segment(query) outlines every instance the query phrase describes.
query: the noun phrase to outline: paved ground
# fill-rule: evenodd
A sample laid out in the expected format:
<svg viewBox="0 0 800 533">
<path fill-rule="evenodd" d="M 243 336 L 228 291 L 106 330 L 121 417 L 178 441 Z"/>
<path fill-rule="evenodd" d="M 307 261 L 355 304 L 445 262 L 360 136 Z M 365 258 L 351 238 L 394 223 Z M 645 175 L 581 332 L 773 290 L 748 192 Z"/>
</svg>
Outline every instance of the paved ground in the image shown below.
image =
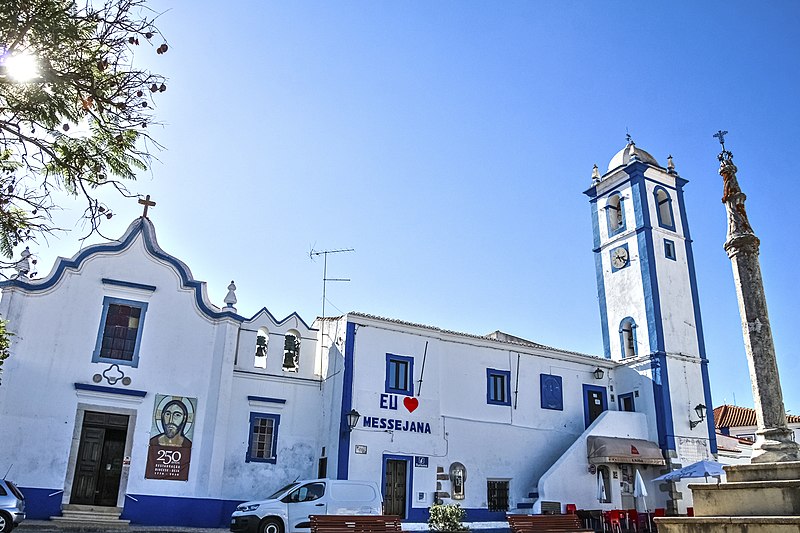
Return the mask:
<svg viewBox="0 0 800 533">
<path fill-rule="evenodd" d="M 22 523 L 19 527 L 14 530 L 14 533 L 71 533 L 75 532 L 98 533 L 119 533 L 123 532 L 136 533 L 229 533 L 229 530 L 225 528 L 197 528 L 181 527 L 147 526 L 132 525 L 127 528 L 109 528 L 63 529 L 54 527 L 53 522 L 47 521 L 29 520 Z M 482 533 L 509 533 L 509 528 L 502 528 L 480 529 L 474 529 Z M 415 528 L 408 530 L 423 533 L 429 531 L 426 529 L 417 529 L 425 526 L 414 524 Z"/>
</svg>

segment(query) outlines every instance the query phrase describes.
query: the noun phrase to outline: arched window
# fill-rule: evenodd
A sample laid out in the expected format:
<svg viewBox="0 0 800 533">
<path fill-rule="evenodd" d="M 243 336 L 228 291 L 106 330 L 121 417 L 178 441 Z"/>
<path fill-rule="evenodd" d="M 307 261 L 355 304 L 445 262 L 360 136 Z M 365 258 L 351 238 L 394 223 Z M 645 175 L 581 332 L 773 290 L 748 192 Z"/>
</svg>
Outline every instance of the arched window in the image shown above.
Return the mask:
<svg viewBox="0 0 800 533">
<path fill-rule="evenodd" d="M 284 344 L 284 354 L 282 367 L 284 371 L 291 372 L 298 372 L 299 368 L 300 336 L 298 332 L 291 330 L 285 335 Z"/>
<path fill-rule="evenodd" d="M 266 368 L 267 354 L 269 335 L 266 328 L 260 328 L 257 333 L 254 361 L 254 368 Z"/>
<path fill-rule="evenodd" d="M 451 498 L 457 500 L 463 500 L 465 497 L 465 484 L 467 476 L 465 466 L 459 462 L 455 462 L 450 465 L 449 474 L 452 492 Z"/>
<path fill-rule="evenodd" d="M 607 466 L 599 466 L 597 469 L 597 498 L 600 503 L 611 503 L 612 499 L 611 488 L 611 480 L 610 471 Z"/>
<path fill-rule="evenodd" d="M 636 330 L 636 325 L 633 319 L 627 316 L 620 324 L 620 337 L 623 359 L 636 356 L 637 355 Z"/>
<path fill-rule="evenodd" d="M 675 231 L 675 226 L 671 202 L 672 202 L 670 195 L 663 187 L 656 187 L 654 192 L 656 204 L 659 226 Z"/>
<path fill-rule="evenodd" d="M 612 235 L 625 229 L 624 207 L 621 195 L 619 193 L 615 193 L 608 198 L 606 206 L 606 212 L 609 235 Z"/>
</svg>

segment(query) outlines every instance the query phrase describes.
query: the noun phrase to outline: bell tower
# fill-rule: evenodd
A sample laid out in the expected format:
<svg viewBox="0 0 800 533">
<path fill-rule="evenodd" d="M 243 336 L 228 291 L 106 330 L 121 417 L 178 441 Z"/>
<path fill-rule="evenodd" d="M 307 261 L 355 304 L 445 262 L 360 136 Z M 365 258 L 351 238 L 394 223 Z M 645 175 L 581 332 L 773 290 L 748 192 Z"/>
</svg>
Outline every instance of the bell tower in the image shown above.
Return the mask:
<svg viewBox="0 0 800 533">
<path fill-rule="evenodd" d="M 716 454 L 711 398 L 691 240 L 686 214 L 683 189 L 687 181 L 678 175 L 670 155 L 666 169 L 628 137 L 627 145 L 612 158 L 604 175 L 595 165 L 591 187 L 585 193 L 590 199 L 594 239 L 594 251 L 604 350 L 605 356 L 637 372 L 640 398 L 635 411 L 644 412 L 655 419 L 651 435 L 674 462 L 682 456 Z M 704 418 L 699 424 L 695 409 L 698 405 L 705 408 Z M 704 446 L 689 453 L 689 442 L 693 447 L 704 441 Z"/>
</svg>

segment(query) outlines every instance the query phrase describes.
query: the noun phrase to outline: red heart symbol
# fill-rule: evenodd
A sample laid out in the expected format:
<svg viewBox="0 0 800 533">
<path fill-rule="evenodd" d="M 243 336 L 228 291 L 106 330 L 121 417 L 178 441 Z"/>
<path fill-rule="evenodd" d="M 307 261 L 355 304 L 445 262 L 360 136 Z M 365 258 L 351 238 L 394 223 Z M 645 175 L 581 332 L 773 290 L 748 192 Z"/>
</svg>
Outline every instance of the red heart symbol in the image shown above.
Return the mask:
<svg viewBox="0 0 800 533">
<path fill-rule="evenodd" d="M 412 412 L 418 407 L 419 403 L 418 399 L 414 397 L 405 397 L 403 401 L 403 403 L 406 408 L 409 412 Z"/>
</svg>

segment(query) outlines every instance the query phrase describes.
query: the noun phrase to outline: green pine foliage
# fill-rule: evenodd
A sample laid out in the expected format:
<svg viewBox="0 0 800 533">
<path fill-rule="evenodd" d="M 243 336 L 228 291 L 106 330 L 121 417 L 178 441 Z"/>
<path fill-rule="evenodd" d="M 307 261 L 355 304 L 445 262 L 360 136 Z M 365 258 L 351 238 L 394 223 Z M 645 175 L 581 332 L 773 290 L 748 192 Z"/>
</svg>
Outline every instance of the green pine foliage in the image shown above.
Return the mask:
<svg viewBox="0 0 800 533">
<path fill-rule="evenodd" d="M 159 145 L 149 137 L 147 126 L 153 124 L 154 98 L 166 90 L 165 77 L 134 66 L 134 55 L 145 51 L 159 55 L 167 51 L 169 47 L 153 23 L 154 13 L 147 9 L 145 0 L 1 0 L 0 5 L 0 253 L 10 259 L 15 246 L 56 230 L 51 214 L 61 207 L 53 193 L 62 190 L 85 203 L 83 216 L 91 233 L 97 231 L 101 221 L 112 216 L 111 209 L 96 199 L 97 187 L 110 186 L 127 196 L 133 196 L 124 185 L 125 181 L 135 179 L 136 172 L 147 168 L 151 160 L 151 150 Z M 39 74 L 23 83 L 15 78 L 11 65 L 19 57 L 33 57 Z"/>
</svg>

